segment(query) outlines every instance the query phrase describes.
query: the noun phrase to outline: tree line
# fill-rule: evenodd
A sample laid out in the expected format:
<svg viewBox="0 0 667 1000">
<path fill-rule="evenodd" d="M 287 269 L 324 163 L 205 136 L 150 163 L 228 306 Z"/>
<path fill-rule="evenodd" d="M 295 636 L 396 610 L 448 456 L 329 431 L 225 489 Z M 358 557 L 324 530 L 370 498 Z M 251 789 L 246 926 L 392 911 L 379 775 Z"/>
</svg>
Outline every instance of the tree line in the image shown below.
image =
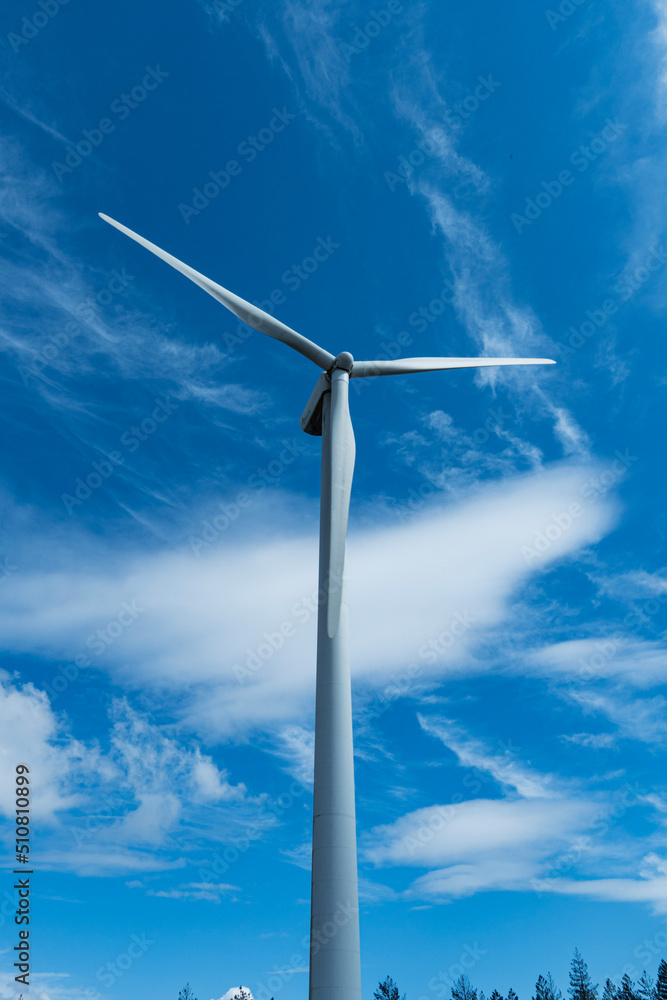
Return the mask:
<svg viewBox="0 0 667 1000">
<path fill-rule="evenodd" d="M 579 951 L 575 950 L 570 969 L 568 995 L 571 1000 L 667 1000 L 667 961 L 661 960 L 655 982 L 644 970 L 636 984 L 626 972 L 618 984 L 607 978 L 600 996 L 598 984 L 593 984 L 586 964 Z M 487 1000 L 485 994 L 473 986 L 466 974 L 461 974 L 451 987 L 451 1000 Z M 563 996 L 549 971 L 546 976 L 539 974 L 531 1000 L 563 1000 Z M 405 994 L 401 995 L 399 988 L 392 978 L 388 976 L 379 985 L 374 994 L 374 1000 L 406 1000 Z M 510 986 L 505 997 L 495 988 L 488 1000 L 519 1000 L 515 990 Z"/>
<path fill-rule="evenodd" d="M 568 993 L 569 1000 L 667 1000 L 667 961 L 661 960 L 655 982 L 644 970 L 636 984 L 626 972 L 618 985 L 608 977 L 600 995 L 598 984 L 593 984 L 586 964 L 578 950 L 575 950 L 570 969 Z M 472 985 L 467 975 L 461 974 L 451 987 L 451 1000 L 487 1000 L 486 994 Z M 563 1000 L 563 996 L 549 971 L 546 976 L 539 974 L 531 1000 Z M 387 976 L 378 986 L 374 993 L 374 1000 L 406 1000 L 406 994 L 401 995 L 399 988 L 391 977 Z M 504 997 L 497 989 L 493 990 L 488 1000 L 519 1000 L 516 992 L 511 986 Z M 196 1000 L 188 983 L 179 993 L 179 1000 Z M 240 986 L 232 1000 L 251 1000 L 251 993 Z"/>
</svg>

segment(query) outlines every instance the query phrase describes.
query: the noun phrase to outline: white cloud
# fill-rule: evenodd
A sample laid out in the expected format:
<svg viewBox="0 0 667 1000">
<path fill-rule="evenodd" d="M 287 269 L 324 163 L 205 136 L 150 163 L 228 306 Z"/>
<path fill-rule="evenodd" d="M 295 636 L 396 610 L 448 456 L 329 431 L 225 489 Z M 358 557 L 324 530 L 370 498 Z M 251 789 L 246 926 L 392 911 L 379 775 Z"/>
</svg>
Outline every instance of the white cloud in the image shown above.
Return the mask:
<svg viewBox="0 0 667 1000">
<path fill-rule="evenodd" d="M 264 812 L 265 796 L 250 796 L 243 784 L 235 785 L 197 746 L 185 748 L 136 711 L 123 699 L 113 703 L 109 750 L 104 754 L 96 744 L 72 739 L 63 716 L 55 714 L 46 695 L 28 684 L 20 688 L 3 671 L 0 677 L 0 761 L 3 765 L 0 794 L 3 809 L 11 813 L 15 764 L 25 762 L 39 779 L 32 782 L 31 807 L 44 832 L 39 861 L 44 867 L 90 875 L 110 875 L 168 870 L 184 866 L 183 855 L 209 840 L 217 843 L 252 822 L 259 834 L 275 825 L 275 817 Z"/>
<path fill-rule="evenodd" d="M 524 862 L 538 863 L 559 847 L 565 844 L 591 820 L 596 807 L 593 803 L 580 800 L 559 798 L 555 799 L 507 800 L 480 799 L 427 807 L 410 813 L 391 824 L 374 828 L 364 840 L 364 858 L 377 865 L 400 865 L 426 867 L 461 864 L 476 865 L 482 861 L 495 864 L 513 862 L 518 852 Z"/>
<path fill-rule="evenodd" d="M 146 894 L 155 897 L 183 900 L 202 900 L 220 903 L 222 898 L 227 896 L 232 892 L 240 891 L 240 887 L 231 884 L 198 882 L 182 884 L 169 890 L 155 890 L 149 889 Z"/>
<path fill-rule="evenodd" d="M 250 999 L 253 1000 L 253 995 L 248 987 L 240 987 L 232 987 L 218 999 L 221 1000 L 232 1000 L 239 993 L 241 989 L 244 989 L 247 993 Z"/>
<path fill-rule="evenodd" d="M 552 644 L 529 654 L 521 669 L 534 669 L 536 673 L 585 685 L 597 680 L 612 679 L 632 687 L 647 688 L 667 682 L 667 650 L 661 642 L 637 639 L 623 633 L 622 629 L 615 629 L 610 636 L 603 633 L 599 638 L 576 639 Z"/>
<path fill-rule="evenodd" d="M 503 789 L 513 791 L 524 798 L 550 798 L 556 794 L 556 784 L 553 776 L 540 774 L 522 765 L 516 758 L 516 752 L 510 747 L 502 748 L 500 753 L 490 752 L 483 742 L 466 734 L 461 727 L 446 720 L 426 718 L 418 713 L 418 720 L 423 730 L 441 741 L 456 755 L 461 766 L 487 772 Z"/>
<path fill-rule="evenodd" d="M 595 691 L 569 689 L 566 693 L 568 697 L 582 708 L 585 713 L 602 714 L 615 724 L 621 737 L 659 746 L 664 745 L 667 740 L 667 703 L 661 695 L 650 698 L 628 698 L 626 694 L 612 692 L 604 693 Z"/>
<path fill-rule="evenodd" d="M 196 559 L 188 551 L 143 555 L 86 551 L 79 538 L 79 565 L 65 565 L 57 571 L 25 569 L 14 577 L 11 598 L 3 591 L 5 648 L 63 660 L 88 651 L 87 638 L 117 615 L 123 601 L 135 601 L 143 613 L 91 663 L 128 688 L 148 685 L 179 694 L 183 718 L 208 738 L 218 739 L 253 726 L 300 724 L 314 686 L 316 602 L 316 536 L 298 534 L 290 524 L 290 540 L 221 540 Z M 471 657 L 476 644 L 500 624 L 507 625 L 512 595 L 537 568 L 541 571 L 600 539 L 615 523 L 615 505 L 610 496 L 582 507 L 582 514 L 565 529 L 553 530 L 553 518 L 578 499 L 591 468 L 564 465 L 478 490 L 475 498 L 413 518 L 408 524 L 352 531 L 349 544 L 350 615 L 355 681 L 372 687 L 412 660 L 419 662 L 423 680 L 455 671 L 486 669 Z M 527 560 L 524 552 L 547 527 L 553 539 L 540 554 Z M 447 638 L 451 626 L 460 633 L 462 618 L 467 625 L 453 644 Z M 39 539 L 40 559 L 50 542 Z"/>
<path fill-rule="evenodd" d="M 614 734 L 608 733 L 579 733 L 570 735 L 564 734 L 559 738 L 565 742 L 569 742 L 592 749 L 612 749 L 617 747 L 617 740 Z"/>
</svg>

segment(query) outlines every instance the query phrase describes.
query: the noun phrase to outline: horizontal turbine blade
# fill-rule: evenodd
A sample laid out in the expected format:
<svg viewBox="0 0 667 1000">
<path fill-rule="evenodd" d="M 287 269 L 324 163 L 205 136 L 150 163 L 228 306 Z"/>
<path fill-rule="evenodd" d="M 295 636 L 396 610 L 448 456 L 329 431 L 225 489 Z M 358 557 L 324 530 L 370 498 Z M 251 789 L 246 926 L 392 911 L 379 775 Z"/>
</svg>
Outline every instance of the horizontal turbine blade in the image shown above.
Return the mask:
<svg viewBox="0 0 667 1000">
<path fill-rule="evenodd" d="M 350 377 L 355 378 L 388 375 L 409 374 L 463 368 L 492 366 L 521 365 L 553 364 L 557 363 L 551 359 L 523 358 L 427 358 L 415 358 L 355 362 Z"/>
<path fill-rule="evenodd" d="M 323 369 L 328 370 L 335 360 L 334 356 L 254 305 L 234 294 L 116 221 L 102 213 L 98 213 L 101 218 L 172 266 L 198 285 L 248 325 L 261 332 L 288 345 Z"/>
</svg>

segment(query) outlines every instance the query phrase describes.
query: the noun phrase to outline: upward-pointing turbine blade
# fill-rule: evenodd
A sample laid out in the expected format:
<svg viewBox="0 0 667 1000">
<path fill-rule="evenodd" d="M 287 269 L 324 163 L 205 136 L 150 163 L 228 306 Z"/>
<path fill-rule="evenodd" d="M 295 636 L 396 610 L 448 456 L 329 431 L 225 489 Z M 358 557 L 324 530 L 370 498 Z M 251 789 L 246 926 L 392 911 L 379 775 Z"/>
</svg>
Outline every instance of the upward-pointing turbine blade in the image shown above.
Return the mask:
<svg viewBox="0 0 667 1000">
<path fill-rule="evenodd" d="M 347 527 L 356 448 L 348 401 L 349 389 L 347 373 L 335 371 L 332 379 L 330 413 L 330 489 L 329 580 L 327 606 L 327 630 L 329 637 L 334 638 L 339 628 L 343 588 Z"/>
<path fill-rule="evenodd" d="M 254 305 L 232 293 L 123 225 L 102 213 L 98 213 L 102 219 L 137 242 L 193 281 L 243 321 L 255 329 L 288 345 L 323 369 L 328 370 L 335 360 L 334 356 Z"/>
<path fill-rule="evenodd" d="M 415 358 L 355 362 L 350 377 L 372 377 L 386 375 L 411 374 L 415 373 L 462 368 L 491 366 L 520 365 L 555 364 L 554 360 L 533 358 L 427 358 Z"/>
</svg>

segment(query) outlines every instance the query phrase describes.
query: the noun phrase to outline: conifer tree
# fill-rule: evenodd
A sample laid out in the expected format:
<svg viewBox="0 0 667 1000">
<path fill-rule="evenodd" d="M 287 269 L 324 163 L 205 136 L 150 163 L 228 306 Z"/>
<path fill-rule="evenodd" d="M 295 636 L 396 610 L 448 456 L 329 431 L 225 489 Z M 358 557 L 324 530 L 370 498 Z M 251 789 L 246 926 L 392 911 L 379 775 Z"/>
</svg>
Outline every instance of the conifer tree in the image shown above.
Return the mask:
<svg viewBox="0 0 667 1000">
<path fill-rule="evenodd" d="M 625 973 L 622 978 L 621 985 L 618 994 L 619 1000 L 638 1000 L 633 981 L 627 973 Z"/>
<path fill-rule="evenodd" d="M 495 989 L 494 989 L 491 995 L 490 1000 L 504 1000 L 504 999 L 500 993 Z"/>
<path fill-rule="evenodd" d="M 660 963 L 656 983 L 654 989 L 654 994 L 655 1000 L 667 1000 L 667 962 L 663 959 Z"/>
<path fill-rule="evenodd" d="M 518 1000 L 518 997 L 515 991 L 510 986 L 510 988 L 507 995 L 507 1000 Z"/>
<path fill-rule="evenodd" d="M 667 963 L 663 958 L 658 969 L 658 977 L 653 988 L 653 995 L 656 1000 L 667 1000 Z"/>
<path fill-rule="evenodd" d="M 619 990 L 609 978 L 607 978 L 602 996 L 602 1000 L 619 1000 Z"/>
<path fill-rule="evenodd" d="M 233 996 L 232 1000 L 252 1000 L 252 996 L 250 991 L 245 989 L 243 986 L 240 986 L 238 991 Z"/>
<path fill-rule="evenodd" d="M 178 1000 L 197 1000 L 192 991 L 188 982 L 185 987 L 180 991 Z"/>
<path fill-rule="evenodd" d="M 654 1000 L 655 992 L 653 981 L 646 971 L 644 969 L 636 988 L 636 994 L 639 998 L 639 1000 Z"/>
<path fill-rule="evenodd" d="M 575 949 L 574 955 L 571 963 L 570 974 L 570 984 L 568 992 L 571 1000 L 597 1000 L 597 992 L 598 986 L 593 984 L 588 971 L 587 966 L 578 949 Z"/>
<path fill-rule="evenodd" d="M 531 1000 L 562 1000 L 562 995 L 554 981 L 551 973 L 548 973 L 546 978 L 539 974 L 535 989 L 535 995 Z"/>
<path fill-rule="evenodd" d="M 378 988 L 374 993 L 375 1000 L 401 1000 L 400 992 L 396 984 L 390 976 L 387 976 L 384 981 L 380 982 Z M 405 1000 L 405 993 L 402 999 Z"/>
<path fill-rule="evenodd" d="M 469 979 L 466 974 L 462 973 L 455 982 L 451 988 L 452 1000 L 478 1000 L 477 990 L 471 984 Z"/>
</svg>

